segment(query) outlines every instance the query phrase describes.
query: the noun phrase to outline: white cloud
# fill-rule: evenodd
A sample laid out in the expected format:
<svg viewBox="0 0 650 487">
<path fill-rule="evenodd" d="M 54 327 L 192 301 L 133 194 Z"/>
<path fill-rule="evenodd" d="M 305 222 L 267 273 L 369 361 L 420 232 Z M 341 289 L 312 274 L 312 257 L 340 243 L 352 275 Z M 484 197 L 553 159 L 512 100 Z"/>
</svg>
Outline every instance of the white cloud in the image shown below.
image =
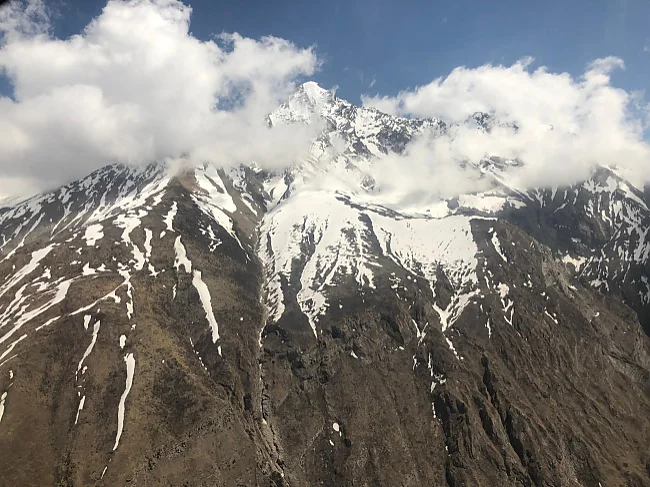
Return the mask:
<svg viewBox="0 0 650 487">
<path fill-rule="evenodd" d="M 363 97 L 363 104 L 392 114 L 425 118 L 439 118 L 450 123 L 460 123 L 446 137 L 416 141 L 406 152 L 399 164 L 403 167 L 413 166 L 432 172 L 430 176 L 435 181 L 437 168 L 449 176 L 440 191 L 448 192 L 458 185 L 466 189 L 467 181 L 472 181 L 474 176 L 459 168 L 463 161 L 477 161 L 486 156 L 499 156 L 524 161 L 524 167 L 511 171 L 512 181 L 520 187 L 570 184 L 589 175 L 596 165 L 619 165 L 645 181 L 650 180 L 650 147 L 644 138 L 648 108 L 639 109 L 639 94 L 626 92 L 611 85 L 610 75 L 613 70 L 624 68 L 622 59 L 610 57 L 592 62 L 580 78 L 574 78 L 566 73 L 551 73 L 544 67 L 531 70 L 532 59 L 526 58 L 510 66 L 485 65 L 474 69 L 463 67 L 455 68 L 446 78 L 439 78 L 412 91 L 404 91 L 395 96 Z M 476 112 L 488 113 L 507 126 L 497 127 L 489 133 L 483 133 L 461 123 Z M 413 183 L 416 188 L 422 179 L 414 175 Z M 515 123 L 519 130 L 511 128 Z"/>
<path fill-rule="evenodd" d="M 320 126 L 267 127 L 264 117 L 294 90 L 296 81 L 317 71 L 320 62 L 312 48 L 300 48 L 276 36 L 252 39 L 225 33 L 209 41 L 199 40 L 190 33 L 191 8 L 176 0 L 110 0 L 101 13 L 79 34 L 66 39 L 52 38 L 46 8 L 41 0 L 26 3 L 14 2 L 0 9 L 0 70 L 13 82 L 13 97 L 0 97 L 0 195 L 54 186 L 112 162 L 140 163 L 187 154 L 195 161 L 211 160 L 224 165 L 253 161 L 267 167 L 286 167 L 304 153 Z M 615 88 L 610 81 L 611 71 L 624 68 L 621 59 L 610 57 L 593 62 L 579 79 L 543 68 L 532 69 L 530 57 L 509 66 L 458 67 L 446 77 L 393 97 L 363 97 L 364 104 L 395 115 L 440 118 L 450 123 L 461 122 L 477 111 L 490 113 L 503 123 L 517 123 L 518 131 L 502 126 L 487 134 L 459 124 L 448 137 L 413 141 L 403 156 L 390 156 L 379 163 L 377 178 L 414 196 L 436 192 L 447 195 L 478 188 L 482 181 L 464 169 L 462 163 L 491 155 L 524 160 L 524 168 L 510 174 L 522 186 L 570 183 L 588 174 L 596 164 L 618 164 L 650 180 L 649 148 L 644 139 L 647 108 L 640 95 Z"/>
<path fill-rule="evenodd" d="M 0 31 L 3 35 L 5 39 L 14 39 L 21 36 L 43 34 L 47 32 L 50 27 L 48 10 L 42 0 L 32 0 L 27 3 L 19 2 L 8 2 L 0 11 Z"/>
<path fill-rule="evenodd" d="M 270 133 L 264 116 L 294 91 L 296 79 L 315 73 L 320 63 L 312 48 L 302 49 L 285 40 L 270 36 L 255 40 L 235 34 L 223 34 L 210 41 L 197 40 L 189 31 L 191 8 L 176 0 L 110 0 L 99 16 L 91 21 L 80 34 L 62 40 L 48 35 L 49 25 L 45 9 L 39 0 L 28 4 L 14 3 L 0 10 L 0 68 L 14 85 L 13 98 L 0 98 L 0 194 L 26 188 L 37 189 L 65 181 L 111 162 L 144 163 L 158 159 L 186 154 L 197 160 L 209 159 L 222 164 L 234 164 L 255 160 L 262 165 L 281 166 L 289 163 L 305 150 L 313 133 L 279 128 Z"/>
</svg>

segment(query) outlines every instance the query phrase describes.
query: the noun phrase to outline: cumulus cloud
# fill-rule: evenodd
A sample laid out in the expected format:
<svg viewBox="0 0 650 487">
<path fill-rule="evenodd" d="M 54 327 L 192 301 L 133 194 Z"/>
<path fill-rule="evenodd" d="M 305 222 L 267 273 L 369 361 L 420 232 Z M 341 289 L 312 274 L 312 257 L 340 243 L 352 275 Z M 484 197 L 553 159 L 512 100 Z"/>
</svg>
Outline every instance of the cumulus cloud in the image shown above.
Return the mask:
<svg viewBox="0 0 650 487">
<path fill-rule="evenodd" d="M 566 73 L 553 73 L 544 67 L 531 70 L 532 58 L 525 58 L 510 66 L 485 65 L 474 69 L 463 67 L 456 68 L 446 77 L 437 79 L 412 91 L 404 91 L 395 96 L 363 96 L 363 104 L 394 115 L 422 118 L 439 118 L 452 125 L 447 136 L 433 138 L 424 137 L 415 141 L 393 165 L 398 165 L 413 173 L 412 183 L 416 192 L 423 172 L 431 177 L 432 186 L 440 186 L 440 193 L 461 192 L 471 187 L 479 190 L 482 183 L 464 162 L 477 162 L 486 157 L 494 156 L 521 161 L 523 165 L 509 170 L 508 176 L 513 185 L 521 188 L 570 184 L 588 176 L 597 165 L 619 166 L 637 181 L 650 181 L 650 147 L 644 137 L 648 111 L 640 102 L 639 93 L 629 93 L 611 85 L 611 72 L 624 68 L 622 59 L 610 57 L 593 61 L 578 79 Z M 496 121 L 489 132 L 477 130 L 475 125 L 466 122 L 476 112 L 488 113 Z M 437 174 L 446 175 L 437 181 Z"/>
<path fill-rule="evenodd" d="M 312 47 L 301 48 L 279 37 L 248 38 L 229 32 L 204 41 L 190 34 L 191 8 L 178 0 L 109 0 L 102 12 L 78 34 L 64 40 L 52 37 L 47 9 L 41 0 L 14 2 L 0 8 L 0 71 L 12 84 L 11 96 L 0 97 L 0 196 L 54 186 L 112 162 L 139 164 L 183 155 L 196 162 L 208 160 L 224 166 L 255 161 L 265 168 L 289 167 L 303 155 L 321 127 L 317 124 L 268 127 L 265 116 L 294 91 L 296 83 L 313 74 L 321 64 Z M 464 162 L 495 156 L 524 161 L 524 166 L 510 170 L 510 180 L 520 187 L 567 184 L 587 176 L 596 165 L 618 165 L 639 178 L 650 180 L 650 149 L 644 138 L 648 111 L 642 96 L 613 87 L 610 77 L 613 70 L 625 68 L 621 59 L 610 57 L 593 61 L 579 77 L 533 67 L 528 57 L 510 66 L 460 67 L 426 85 L 391 96 L 363 96 L 364 104 L 398 116 L 439 118 L 453 125 L 446 136 L 417 138 L 402 155 L 390 155 L 376 163 L 375 177 L 384 188 L 391 187 L 411 198 L 434 193 L 445 196 L 483 188 L 485 181 Z M 464 121 L 476 112 L 486 112 L 500 122 L 487 133 Z"/>
<path fill-rule="evenodd" d="M 17 2 L 0 9 L 0 69 L 13 85 L 13 97 L 0 97 L 0 194 L 58 184 L 112 162 L 139 164 L 184 154 L 197 161 L 209 160 L 226 165 L 254 161 L 268 167 L 288 165 L 307 149 L 314 130 L 303 127 L 269 129 L 265 116 L 291 93 L 300 79 L 313 74 L 319 68 L 319 60 L 312 47 L 300 48 L 286 40 L 270 36 L 252 40 L 237 34 L 222 34 L 206 41 L 197 39 L 190 32 L 191 8 L 178 0 L 109 0 L 101 14 L 90 22 L 81 33 L 64 40 L 50 36 L 47 12 L 41 1 L 26 3 Z"/>
</svg>

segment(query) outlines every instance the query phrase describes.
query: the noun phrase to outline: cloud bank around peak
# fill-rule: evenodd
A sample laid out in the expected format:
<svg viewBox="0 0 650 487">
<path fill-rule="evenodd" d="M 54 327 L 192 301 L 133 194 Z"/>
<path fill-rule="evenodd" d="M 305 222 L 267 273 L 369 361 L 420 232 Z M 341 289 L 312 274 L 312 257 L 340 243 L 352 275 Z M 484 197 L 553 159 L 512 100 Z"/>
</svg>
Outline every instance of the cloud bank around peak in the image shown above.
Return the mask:
<svg viewBox="0 0 650 487">
<path fill-rule="evenodd" d="M 312 47 L 300 48 L 286 40 L 270 36 L 252 40 L 235 33 L 220 35 L 209 41 L 199 40 L 190 33 L 191 8 L 176 0 L 109 0 L 101 14 L 90 22 L 82 32 L 67 39 L 57 39 L 50 35 L 48 12 L 41 0 L 33 0 L 28 3 L 15 2 L 0 8 L 0 71 L 12 82 L 13 97 L 0 97 L 0 195 L 39 189 L 61 183 L 113 162 L 137 164 L 185 154 L 196 160 L 210 160 L 225 165 L 253 161 L 268 167 L 287 165 L 306 150 L 314 134 L 310 128 L 276 128 L 269 130 L 265 117 L 294 90 L 298 79 L 312 75 L 321 64 Z"/>
<path fill-rule="evenodd" d="M 80 176 L 112 162 L 138 164 L 185 155 L 197 162 L 208 160 L 224 166 L 255 161 L 264 168 L 286 168 L 305 154 L 321 126 L 297 124 L 269 128 L 265 117 L 294 91 L 297 83 L 317 72 L 321 62 L 312 47 L 302 48 L 278 37 L 247 38 L 235 33 L 223 33 L 210 40 L 197 39 L 190 31 L 192 9 L 178 0 L 109 0 L 101 13 L 78 34 L 65 39 L 52 37 L 47 9 L 42 0 L 15 1 L 0 7 L 0 72 L 12 83 L 12 96 L 0 96 L 0 196 L 46 189 Z M 625 68 L 621 59 L 609 57 L 592 62 L 579 77 L 533 67 L 529 57 L 509 66 L 458 67 L 445 77 L 395 96 L 363 96 L 363 104 L 398 116 L 439 118 L 454 125 L 448 136 L 416 139 L 402 155 L 390 155 L 376 163 L 376 179 L 413 197 L 435 193 L 446 196 L 477 189 L 485 182 L 464 163 L 491 156 L 523 160 L 524 165 L 508 174 L 519 187 L 569 184 L 589 175 L 595 165 L 619 165 L 638 180 L 650 181 L 650 148 L 644 137 L 649 115 L 641 95 L 616 88 L 611 82 L 612 71 Z M 487 134 L 464 122 L 475 112 L 487 112 L 501 123 Z"/>
<path fill-rule="evenodd" d="M 455 185 L 465 188 L 473 178 L 461 164 L 466 161 L 478 161 L 487 156 L 496 156 L 523 161 L 524 165 L 510 171 L 511 180 L 521 188 L 570 184 L 588 176 L 597 165 L 619 166 L 638 182 L 650 180 L 650 146 L 644 137 L 648 121 L 648 106 L 643 106 L 640 95 L 616 88 L 611 83 L 611 73 L 617 69 L 624 69 L 623 61 L 615 57 L 608 57 L 591 62 L 580 77 L 575 78 L 566 73 L 553 73 L 544 67 L 531 69 L 533 59 L 525 58 L 510 66 L 488 64 L 474 69 L 463 67 L 456 68 L 449 75 L 410 91 L 404 91 L 395 96 L 363 96 L 363 104 L 394 115 L 421 118 L 438 118 L 455 125 L 446 137 L 414 142 L 397 163 L 418 175 L 424 172 L 434 177 L 437 172 L 446 176 L 440 180 L 441 192 L 452 191 Z M 463 123 L 476 112 L 491 114 L 498 123 L 489 133 L 479 131 L 471 124 Z"/>
</svg>

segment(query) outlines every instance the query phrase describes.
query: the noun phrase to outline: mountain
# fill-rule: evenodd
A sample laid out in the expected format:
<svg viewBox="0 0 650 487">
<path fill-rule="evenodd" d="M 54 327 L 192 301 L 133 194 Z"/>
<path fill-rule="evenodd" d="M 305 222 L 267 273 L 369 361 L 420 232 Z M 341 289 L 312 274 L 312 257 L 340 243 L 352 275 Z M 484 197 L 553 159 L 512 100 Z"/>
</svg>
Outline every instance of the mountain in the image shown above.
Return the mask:
<svg viewBox="0 0 650 487">
<path fill-rule="evenodd" d="M 587 180 L 566 188 L 521 189 L 508 178 L 508 169 L 522 162 L 495 158 L 467 162 L 485 190 L 444 199 L 385 190 L 376 166 L 383 156 L 403 152 L 415 136 L 435 137 L 456 129 L 443 121 L 402 119 L 348 103 L 313 83 L 305 83 L 268 120 L 269 124 L 320 124 L 321 129 L 305 158 L 283 171 L 270 172 L 254 165 L 229 168 L 157 163 L 144 167 L 108 166 L 62 188 L 1 208 L 0 215 L 0 485 L 385 486 L 650 486 L 650 314 L 648 193 L 632 185 L 617 168 L 601 167 Z M 483 113 L 465 122 L 480 131 L 497 122 Z"/>
</svg>

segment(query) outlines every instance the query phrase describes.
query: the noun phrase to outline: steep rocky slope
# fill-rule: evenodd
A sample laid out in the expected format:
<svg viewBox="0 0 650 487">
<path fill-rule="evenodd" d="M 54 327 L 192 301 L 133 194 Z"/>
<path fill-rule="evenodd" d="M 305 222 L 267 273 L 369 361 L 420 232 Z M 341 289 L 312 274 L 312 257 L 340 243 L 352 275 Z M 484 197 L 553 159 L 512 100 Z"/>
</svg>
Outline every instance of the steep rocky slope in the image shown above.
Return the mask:
<svg viewBox="0 0 650 487">
<path fill-rule="evenodd" d="M 492 182 L 485 192 L 406 206 L 374 186 L 373 160 L 404 148 L 418 133 L 440 134 L 453 129 L 440 120 L 405 120 L 354 106 L 309 82 L 268 119 L 270 124 L 322 122 L 324 128 L 305 159 L 276 174 L 254 166 L 218 169 L 208 164 L 179 170 L 162 163 L 143 168 L 107 167 L 79 181 L 1 210 L 0 288 L 0 485 L 39 485 L 425 486 L 650 486 L 650 363 L 647 231 L 650 217 L 647 196 L 610 168 L 603 168 L 590 179 L 572 187 L 526 191 L 508 185 L 507 167 L 519 162 L 490 159 L 474 163 L 475 172 Z M 489 131 L 492 120 L 479 114 L 467 122 Z"/>
</svg>

